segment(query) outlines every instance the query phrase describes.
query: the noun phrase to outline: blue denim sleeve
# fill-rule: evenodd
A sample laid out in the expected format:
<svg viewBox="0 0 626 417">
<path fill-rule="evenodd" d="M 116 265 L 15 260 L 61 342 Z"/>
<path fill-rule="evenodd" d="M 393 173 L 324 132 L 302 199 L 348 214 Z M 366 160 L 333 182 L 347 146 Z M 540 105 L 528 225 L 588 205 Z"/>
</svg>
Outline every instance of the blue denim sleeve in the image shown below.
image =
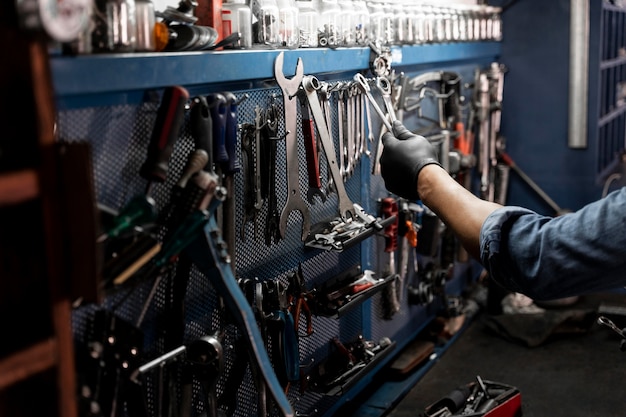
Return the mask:
<svg viewBox="0 0 626 417">
<path fill-rule="evenodd" d="M 615 289 L 626 285 L 626 186 L 575 212 L 556 217 L 543 216 L 524 208 L 511 206 L 498 209 L 487 218 L 482 227 L 480 236 L 481 262 L 494 280 L 511 291 L 523 293 L 536 300 L 548 300 L 598 291 Z"/>
</svg>

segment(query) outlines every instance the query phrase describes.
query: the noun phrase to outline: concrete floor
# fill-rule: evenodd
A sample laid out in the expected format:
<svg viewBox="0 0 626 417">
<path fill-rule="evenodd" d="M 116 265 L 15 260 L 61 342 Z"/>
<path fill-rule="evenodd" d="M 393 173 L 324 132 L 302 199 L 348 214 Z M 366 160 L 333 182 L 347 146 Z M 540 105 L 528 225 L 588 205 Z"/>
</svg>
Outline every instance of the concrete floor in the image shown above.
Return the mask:
<svg viewBox="0 0 626 417">
<path fill-rule="evenodd" d="M 594 319 L 585 333 L 554 335 L 538 346 L 532 347 L 506 340 L 499 334 L 494 333 L 485 323 L 485 315 L 479 315 L 459 338 L 396 406 L 385 414 L 391 417 L 417 417 L 424 413 L 425 408 L 459 386 L 476 380 L 477 375 L 484 379 L 515 386 L 521 391 L 523 417 L 606 417 L 626 415 L 626 401 L 623 394 L 624 380 L 626 373 L 626 352 L 620 351 L 620 337 L 608 328 L 597 324 Z M 626 296 L 614 294 L 583 296 L 572 308 L 590 309 L 594 313 L 601 304 L 620 305 L 626 307 Z M 618 327 L 626 326 L 626 317 L 612 316 Z"/>
</svg>

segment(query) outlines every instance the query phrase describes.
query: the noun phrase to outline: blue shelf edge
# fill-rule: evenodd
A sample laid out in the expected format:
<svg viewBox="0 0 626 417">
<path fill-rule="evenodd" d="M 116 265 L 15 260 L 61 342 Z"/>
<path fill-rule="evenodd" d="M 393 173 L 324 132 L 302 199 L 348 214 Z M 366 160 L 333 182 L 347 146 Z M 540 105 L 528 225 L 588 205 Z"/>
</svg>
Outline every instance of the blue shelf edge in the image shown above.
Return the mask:
<svg viewBox="0 0 626 417">
<path fill-rule="evenodd" d="M 403 399 L 422 378 L 426 375 L 445 353 L 457 340 L 465 331 L 473 321 L 474 317 L 469 317 L 459 331 L 447 341 L 444 345 L 435 347 L 434 351 L 424 363 L 420 365 L 418 369 L 405 378 L 400 380 L 387 380 L 369 397 L 368 401 L 361 405 L 351 417 L 381 417 L 385 415 Z M 424 410 L 415 410 L 417 415 Z"/>
<path fill-rule="evenodd" d="M 70 56 L 52 56 L 50 60 L 52 78 L 57 101 L 61 107 L 88 107 L 91 99 L 98 105 L 98 100 L 114 95 L 118 96 L 117 101 L 135 102 L 141 99 L 143 91 L 177 85 L 195 87 L 235 83 L 249 83 L 274 79 L 274 58 L 281 52 L 285 53 L 283 70 L 287 76 L 294 73 L 298 59 L 302 58 L 305 74 L 324 74 L 368 70 L 370 60 L 370 48 L 320 48 L 285 50 L 269 50 L 263 49 L 162 53 L 101 54 Z M 392 46 L 392 66 L 408 66 L 446 63 L 494 57 L 500 54 L 500 42 L 476 42 L 405 46 Z"/>
</svg>

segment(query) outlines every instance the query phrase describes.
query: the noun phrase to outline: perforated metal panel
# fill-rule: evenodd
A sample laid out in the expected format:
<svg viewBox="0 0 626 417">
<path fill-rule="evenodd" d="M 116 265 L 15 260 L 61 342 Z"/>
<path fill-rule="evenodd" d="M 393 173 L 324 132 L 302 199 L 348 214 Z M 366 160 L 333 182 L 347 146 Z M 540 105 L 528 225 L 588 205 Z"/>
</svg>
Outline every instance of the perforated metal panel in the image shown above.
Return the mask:
<svg viewBox="0 0 626 417">
<path fill-rule="evenodd" d="M 144 104 L 69 110 L 59 113 L 58 126 L 59 139 L 70 141 L 87 141 L 92 143 L 95 185 L 99 204 L 119 211 L 132 197 L 145 193 L 146 183 L 138 174 L 145 157 L 160 98 L 154 93 Z M 313 289 L 357 264 L 380 273 L 388 261 L 381 248 L 385 245 L 383 236 L 374 235 L 365 242 L 340 252 L 319 250 L 306 247 L 300 239 L 302 224 L 301 213 L 290 213 L 285 238 L 270 245 L 266 244 L 263 234 L 267 209 L 266 203 L 258 214 L 256 237 L 253 222 L 244 223 L 244 176 L 241 171 L 234 178 L 235 217 L 236 221 L 234 258 L 236 277 L 263 281 L 276 279 L 286 283 L 287 277 L 301 265 L 307 288 Z M 329 355 L 329 342 L 334 337 L 347 342 L 361 335 L 376 341 L 384 337 L 400 338 L 403 344 L 425 323 L 414 323 L 416 318 L 423 322 L 428 321 L 424 307 L 407 305 L 405 290 L 401 309 L 391 320 L 383 318 L 381 295 L 376 295 L 341 318 L 313 317 L 314 334 L 299 337 L 300 364 L 305 375 Z M 234 347 L 240 342 L 240 330 L 230 323 L 220 304 L 219 295 L 201 272 L 191 267 L 185 301 L 185 325 L 182 342 L 186 343 L 222 330 L 225 353 L 224 368 L 216 387 L 218 396 L 237 389 L 238 406 L 234 416 L 257 416 L 257 391 L 249 367 L 242 383 L 238 387 L 226 386 L 227 378 L 238 360 Z M 162 325 L 164 312 L 171 301 L 171 284 L 178 278 L 174 269 L 160 276 L 152 278 L 108 296 L 103 307 L 131 323 L 139 325 L 144 334 L 144 357 L 146 361 L 161 355 L 167 350 Z M 379 199 L 388 195 L 381 177 L 371 174 L 370 160 L 364 155 L 360 164 L 345 184 L 347 192 L 352 201 L 368 209 L 371 214 L 378 216 Z M 153 185 L 151 194 L 159 210 L 166 207 L 173 186 L 181 174 L 188 156 L 194 150 L 194 142 L 186 119 L 175 146 L 166 183 Z M 240 101 L 238 108 L 238 124 L 254 123 L 256 107 L 275 101 L 280 109 L 279 137 L 285 133 L 281 92 L 276 86 L 243 91 L 232 91 Z M 287 395 L 299 415 L 323 415 L 341 402 L 340 396 L 327 396 L 293 384 Z M 157 372 L 146 374 L 143 386 L 150 415 L 158 415 L 162 391 Z M 278 209 L 282 210 L 287 197 L 285 146 L 284 140 L 279 142 L 276 174 Z M 309 204 L 311 225 L 338 216 L 337 194 L 331 193 L 325 203 Z M 87 306 L 74 311 L 74 325 L 78 343 L 87 343 L 95 306 Z M 306 200 L 307 180 L 303 133 L 298 131 L 298 161 L 300 168 L 300 187 Z M 193 415 L 201 415 L 205 408 L 201 386 L 194 383 Z M 337 104 L 334 98 L 331 102 L 333 136 L 337 142 Z M 325 159 L 320 156 L 322 185 L 328 181 Z M 378 139 L 379 120 L 373 115 L 374 137 Z M 416 278 L 411 273 L 402 285 L 414 282 Z M 375 155 L 377 140 L 369 145 L 371 154 Z M 416 114 L 407 114 L 406 118 L 415 118 Z M 237 150 L 241 159 L 241 149 L 238 145 Z"/>
</svg>

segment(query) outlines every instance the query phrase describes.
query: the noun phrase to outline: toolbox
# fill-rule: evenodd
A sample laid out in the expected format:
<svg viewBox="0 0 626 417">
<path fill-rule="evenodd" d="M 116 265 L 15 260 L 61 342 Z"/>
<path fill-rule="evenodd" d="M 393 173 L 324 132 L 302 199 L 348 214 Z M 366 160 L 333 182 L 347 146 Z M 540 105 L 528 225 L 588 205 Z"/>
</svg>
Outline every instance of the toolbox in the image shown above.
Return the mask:
<svg viewBox="0 0 626 417">
<path fill-rule="evenodd" d="M 518 417 L 522 415 L 521 393 L 517 387 L 493 381 L 484 380 L 477 376 L 477 380 L 457 388 L 426 408 L 422 417 L 448 417 L 463 416 L 486 417 Z"/>
</svg>

